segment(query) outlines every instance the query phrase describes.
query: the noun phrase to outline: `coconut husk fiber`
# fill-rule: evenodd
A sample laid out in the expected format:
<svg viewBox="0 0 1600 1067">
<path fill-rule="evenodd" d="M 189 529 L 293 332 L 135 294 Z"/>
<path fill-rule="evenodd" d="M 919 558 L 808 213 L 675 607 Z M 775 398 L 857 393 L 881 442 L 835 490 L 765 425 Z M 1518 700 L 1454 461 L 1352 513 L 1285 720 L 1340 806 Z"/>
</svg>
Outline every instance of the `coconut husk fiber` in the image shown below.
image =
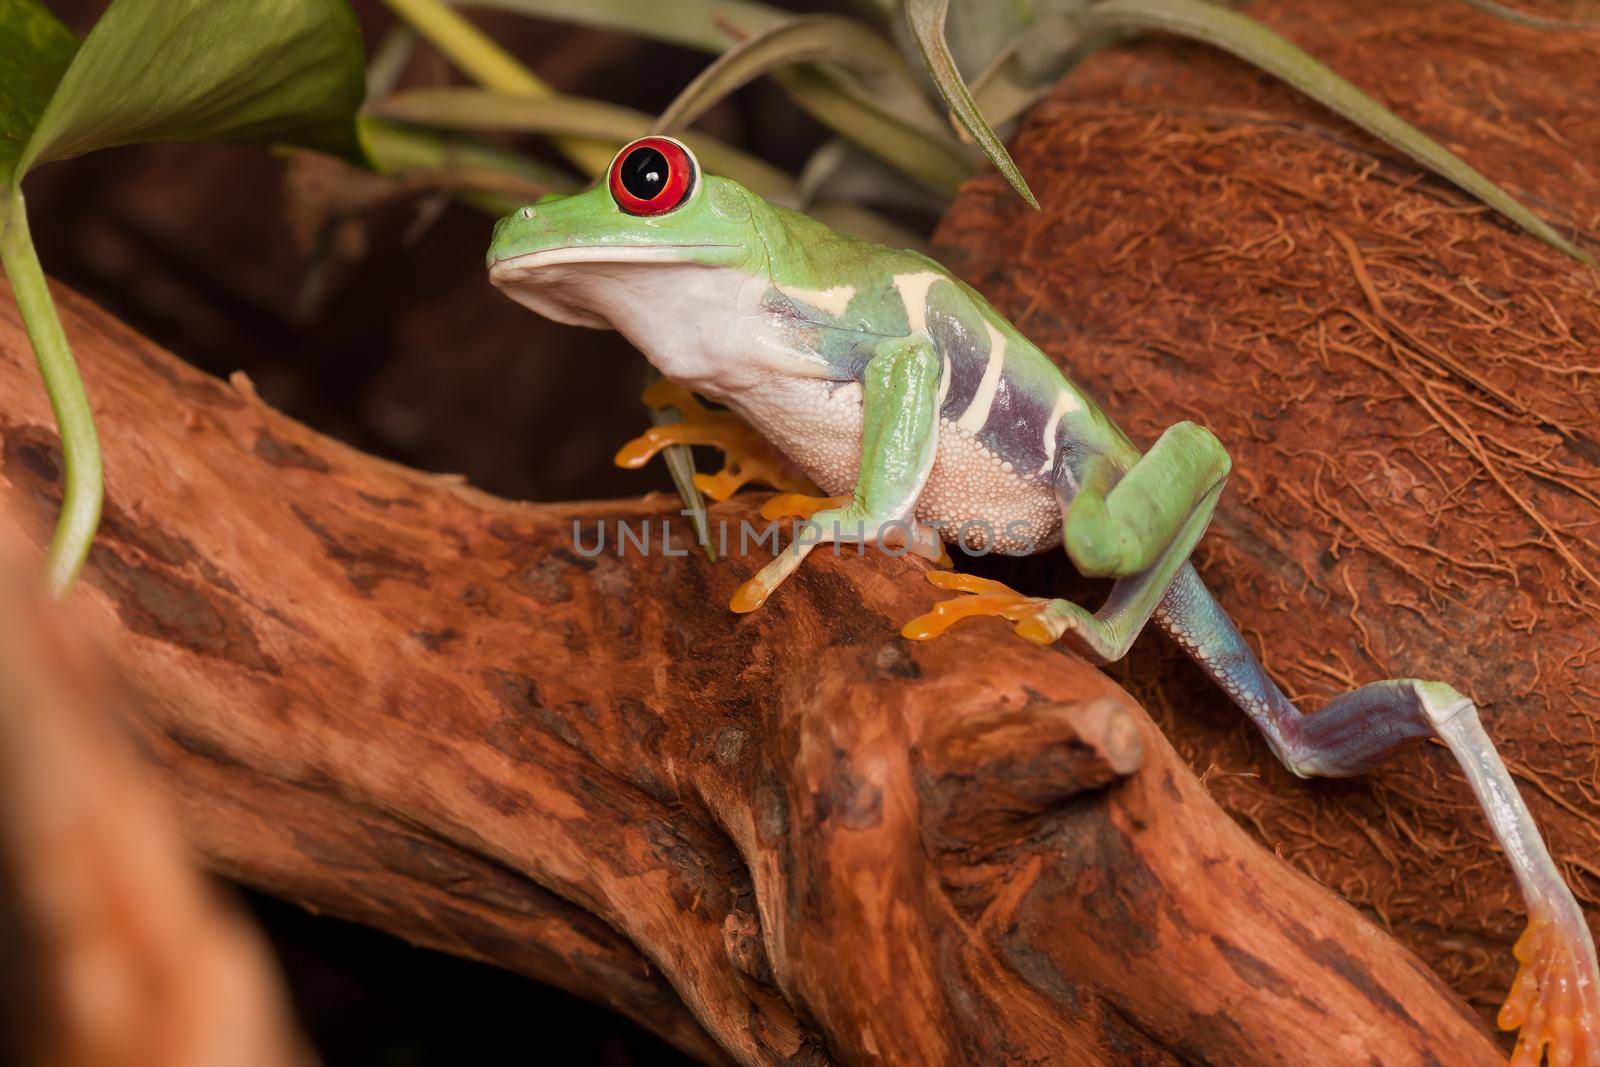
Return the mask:
<svg viewBox="0 0 1600 1067">
<path fill-rule="evenodd" d="M 1092 392 L 1143 447 L 1182 418 L 1208 425 L 1231 450 L 1235 470 L 1196 563 L 1277 679 L 1305 708 L 1378 677 L 1419 676 L 1445 680 L 1473 696 L 1580 901 L 1600 917 L 1600 372 L 1600 274 L 1519 231 L 1474 200 L 1268 76 L 1207 47 L 1154 36 L 1101 52 L 1082 64 L 1029 115 L 1012 148 L 1043 209 L 1029 210 L 995 177 L 969 184 L 937 233 L 940 254 Z M 1509 949 L 1526 918 L 1510 874 L 1448 755 L 1436 745 L 1411 749 L 1357 781 L 1299 781 L 1278 765 L 1247 720 L 1162 638 L 1148 636 L 1112 674 L 1147 705 L 1226 810 L 1270 848 L 1374 917 L 1486 1013 L 1503 999 L 1515 966 Z M 1464 4 L 1334 2 L 1250 5 L 1261 19 L 1452 149 L 1592 252 L 1600 248 L 1600 31 L 1549 32 L 1512 24 Z M 1034 566 L 1033 581 L 1071 585 L 1055 563 Z"/>
</svg>

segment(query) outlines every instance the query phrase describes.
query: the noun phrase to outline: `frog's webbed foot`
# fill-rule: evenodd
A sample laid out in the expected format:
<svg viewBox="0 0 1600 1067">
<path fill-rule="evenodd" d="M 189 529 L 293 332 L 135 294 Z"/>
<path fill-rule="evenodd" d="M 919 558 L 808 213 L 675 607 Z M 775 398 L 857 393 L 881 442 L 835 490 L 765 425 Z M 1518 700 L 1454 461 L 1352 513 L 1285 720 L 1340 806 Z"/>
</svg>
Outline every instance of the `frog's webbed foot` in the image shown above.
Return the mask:
<svg viewBox="0 0 1600 1067">
<path fill-rule="evenodd" d="M 726 500 L 745 484 L 756 482 L 794 493 L 815 492 L 815 487 L 803 471 L 733 412 L 709 409 L 686 388 L 661 378 L 646 388 L 642 400 L 653 409 L 672 407 L 682 413 L 682 421 L 656 426 L 623 445 L 614 458 L 618 467 L 639 469 L 660 451 L 674 444 L 714 446 L 724 452 L 724 466 L 715 474 L 695 473 L 695 485 L 707 496 L 717 501 Z"/>
<path fill-rule="evenodd" d="M 1047 613 L 1051 605 L 1050 599 L 1026 596 L 997 581 L 966 574 L 934 571 L 925 575 L 930 583 L 942 589 L 957 591 L 963 595 L 937 603 L 931 611 L 908 621 L 901 629 L 902 636 L 912 640 L 928 640 L 938 636 L 959 620 L 970 617 L 993 616 L 1005 618 L 1015 623 L 1015 633 L 1032 643 L 1049 644 L 1060 634 L 1048 621 Z"/>
<path fill-rule="evenodd" d="M 1510 1067 L 1539 1067 L 1548 1055 L 1548 1067 L 1600 1067 L 1600 981 L 1585 930 L 1570 928 L 1572 923 L 1583 924 L 1581 912 L 1564 917 L 1555 908 L 1533 909 L 1528 925 L 1513 950 L 1520 964 L 1511 989 L 1496 1021 L 1503 1030 L 1520 1030 Z"/>
</svg>

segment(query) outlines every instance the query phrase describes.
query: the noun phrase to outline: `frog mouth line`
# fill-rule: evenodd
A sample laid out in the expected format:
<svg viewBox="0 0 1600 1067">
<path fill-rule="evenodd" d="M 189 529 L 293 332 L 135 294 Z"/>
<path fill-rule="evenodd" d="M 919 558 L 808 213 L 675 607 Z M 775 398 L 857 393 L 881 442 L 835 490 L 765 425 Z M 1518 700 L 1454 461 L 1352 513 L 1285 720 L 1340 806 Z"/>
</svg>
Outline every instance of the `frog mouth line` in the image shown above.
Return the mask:
<svg viewBox="0 0 1600 1067">
<path fill-rule="evenodd" d="M 526 253 L 495 261 L 490 266 L 491 279 L 516 278 L 542 267 L 578 263 L 685 262 L 681 253 L 687 250 L 714 249 L 734 249 L 735 245 L 719 243 L 675 243 L 677 244 L 565 246 Z"/>
</svg>

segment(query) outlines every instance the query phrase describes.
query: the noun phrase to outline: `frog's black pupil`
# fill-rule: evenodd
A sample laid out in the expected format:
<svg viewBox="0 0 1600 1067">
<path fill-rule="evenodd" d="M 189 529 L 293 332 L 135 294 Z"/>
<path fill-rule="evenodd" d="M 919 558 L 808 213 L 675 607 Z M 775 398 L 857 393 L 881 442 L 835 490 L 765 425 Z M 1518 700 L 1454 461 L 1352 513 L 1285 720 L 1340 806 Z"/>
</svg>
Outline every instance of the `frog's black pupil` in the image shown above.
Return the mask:
<svg viewBox="0 0 1600 1067">
<path fill-rule="evenodd" d="M 621 182 L 628 193 L 642 201 L 648 201 L 658 196 L 667 183 L 669 175 L 668 163 L 663 153 L 653 147 L 641 147 L 630 153 L 622 163 L 620 174 Z"/>
</svg>

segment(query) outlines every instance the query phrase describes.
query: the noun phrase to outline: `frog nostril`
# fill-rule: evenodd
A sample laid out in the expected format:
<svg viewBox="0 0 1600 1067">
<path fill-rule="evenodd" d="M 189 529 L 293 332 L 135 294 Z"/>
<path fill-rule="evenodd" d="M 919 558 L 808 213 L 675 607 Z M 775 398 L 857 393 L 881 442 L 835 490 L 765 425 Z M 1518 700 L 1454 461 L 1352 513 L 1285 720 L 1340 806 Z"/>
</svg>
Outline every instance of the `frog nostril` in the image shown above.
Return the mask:
<svg viewBox="0 0 1600 1067">
<path fill-rule="evenodd" d="M 535 209 L 531 206 L 523 206 L 518 212 L 519 218 L 525 221 L 530 220 L 535 216 Z"/>
</svg>

